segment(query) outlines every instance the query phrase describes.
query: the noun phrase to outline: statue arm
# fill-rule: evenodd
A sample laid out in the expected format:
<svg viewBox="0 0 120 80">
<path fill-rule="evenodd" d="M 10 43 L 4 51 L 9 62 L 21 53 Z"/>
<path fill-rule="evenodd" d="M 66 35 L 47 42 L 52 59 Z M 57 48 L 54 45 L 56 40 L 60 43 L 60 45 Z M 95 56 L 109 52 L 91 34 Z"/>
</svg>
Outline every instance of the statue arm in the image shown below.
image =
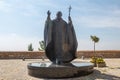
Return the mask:
<svg viewBox="0 0 120 80">
<path fill-rule="evenodd" d="M 68 24 L 72 26 L 72 20 L 70 16 L 68 16 Z"/>
<path fill-rule="evenodd" d="M 51 14 L 51 13 L 48 9 L 47 16 L 47 20 L 51 20 L 50 16 Z"/>
<path fill-rule="evenodd" d="M 52 22 L 50 18 L 50 14 L 51 14 L 49 10 L 47 13 L 47 16 L 48 14 L 47 19 L 45 23 L 44 34 L 45 48 L 48 44 L 50 40 L 51 42 L 51 36 L 52 28 L 51 30 L 52 26 Z"/>
<path fill-rule="evenodd" d="M 47 28 L 50 27 L 52 23 L 51 18 L 50 17 L 51 13 L 48 9 L 47 16 L 47 20 L 45 22 L 45 29 L 49 29 Z"/>
<path fill-rule="evenodd" d="M 78 44 L 77 40 L 76 35 L 73 24 L 72 25 L 72 20 L 70 16 L 68 16 L 68 25 L 69 31 L 68 32 L 70 33 L 68 33 L 71 47 L 73 50 L 74 51 L 76 51 Z"/>
</svg>

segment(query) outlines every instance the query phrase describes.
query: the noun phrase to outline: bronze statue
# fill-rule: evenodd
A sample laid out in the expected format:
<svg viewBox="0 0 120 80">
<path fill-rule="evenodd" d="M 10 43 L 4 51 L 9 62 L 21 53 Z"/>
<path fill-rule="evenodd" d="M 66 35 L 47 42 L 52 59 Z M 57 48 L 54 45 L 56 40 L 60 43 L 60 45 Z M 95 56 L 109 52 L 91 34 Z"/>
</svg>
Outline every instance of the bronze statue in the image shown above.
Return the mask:
<svg viewBox="0 0 120 80">
<path fill-rule="evenodd" d="M 56 64 L 64 63 L 68 63 L 77 57 L 75 56 L 77 55 L 75 55 L 77 47 L 77 41 L 76 36 L 72 22 L 70 15 L 70 12 L 71 8 L 69 8 L 69 12 L 68 21 L 69 21 L 68 23 L 62 19 L 62 12 L 58 11 L 58 13 L 56 14 L 56 18 L 57 19 L 51 20 L 50 15 L 51 15 L 50 11 L 47 12 L 47 16 L 48 14 L 47 19 L 45 25 L 44 33 L 45 49 L 46 55 L 50 60 L 51 61 Z"/>
</svg>

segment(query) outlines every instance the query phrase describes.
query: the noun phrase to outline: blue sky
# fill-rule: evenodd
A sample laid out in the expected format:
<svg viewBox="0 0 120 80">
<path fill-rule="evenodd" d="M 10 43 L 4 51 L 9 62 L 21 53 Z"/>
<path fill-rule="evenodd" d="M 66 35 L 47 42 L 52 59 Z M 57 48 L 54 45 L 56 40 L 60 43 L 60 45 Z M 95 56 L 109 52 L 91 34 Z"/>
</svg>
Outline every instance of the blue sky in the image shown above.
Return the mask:
<svg viewBox="0 0 120 80">
<path fill-rule="evenodd" d="M 78 41 L 78 50 L 93 50 L 93 43 L 90 38 L 90 35 L 95 35 L 99 37 L 100 39 L 99 43 L 96 44 L 96 49 L 99 50 L 120 50 L 120 36 L 119 38 L 120 32 L 120 0 L 58 0 L 9 0 L 0 0 L 0 51 L 6 51 L 4 50 L 10 51 L 14 51 L 27 50 L 28 43 L 32 43 L 35 50 L 37 51 L 39 46 L 39 41 L 43 40 L 43 35 L 44 25 L 47 15 L 46 13 L 49 9 L 51 12 L 51 17 L 53 20 L 56 16 L 56 12 L 58 11 L 62 11 L 63 15 L 63 19 L 67 21 L 68 19 L 68 8 L 70 4 L 72 7 L 71 15 L 73 23 L 76 33 Z"/>
</svg>

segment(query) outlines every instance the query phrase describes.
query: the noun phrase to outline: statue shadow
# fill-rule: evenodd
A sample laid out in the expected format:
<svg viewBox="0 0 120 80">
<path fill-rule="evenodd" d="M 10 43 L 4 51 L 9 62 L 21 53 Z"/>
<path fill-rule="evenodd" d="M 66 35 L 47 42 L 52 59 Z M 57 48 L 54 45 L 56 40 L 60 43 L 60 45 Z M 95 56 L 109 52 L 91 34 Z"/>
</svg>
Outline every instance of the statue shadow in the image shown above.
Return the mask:
<svg viewBox="0 0 120 80">
<path fill-rule="evenodd" d="M 91 74 L 84 76 L 76 76 L 71 78 L 67 78 L 55 79 L 42 79 L 45 80 L 95 80 L 99 79 L 102 80 L 100 79 L 107 80 L 120 80 L 120 77 L 108 74 L 102 73 L 98 70 L 93 70 L 95 71 Z"/>
</svg>

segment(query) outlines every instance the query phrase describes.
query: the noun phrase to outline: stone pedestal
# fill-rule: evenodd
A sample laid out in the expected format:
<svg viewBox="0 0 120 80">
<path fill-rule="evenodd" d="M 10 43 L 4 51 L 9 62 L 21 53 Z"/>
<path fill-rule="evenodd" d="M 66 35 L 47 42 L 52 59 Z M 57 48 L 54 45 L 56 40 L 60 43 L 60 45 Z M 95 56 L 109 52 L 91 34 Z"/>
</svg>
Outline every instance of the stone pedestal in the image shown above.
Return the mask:
<svg viewBox="0 0 120 80">
<path fill-rule="evenodd" d="M 42 78 L 66 78 L 80 76 L 89 74 L 93 72 L 93 67 L 95 66 L 91 63 L 86 63 L 88 62 L 82 63 L 84 62 L 80 63 L 76 62 L 63 64 L 60 65 L 49 63 L 50 62 L 46 63 L 41 63 L 37 62 L 35 63 L 29 63 L 28 66 L 28 74 L 35 77 Z"/>
</svg>

